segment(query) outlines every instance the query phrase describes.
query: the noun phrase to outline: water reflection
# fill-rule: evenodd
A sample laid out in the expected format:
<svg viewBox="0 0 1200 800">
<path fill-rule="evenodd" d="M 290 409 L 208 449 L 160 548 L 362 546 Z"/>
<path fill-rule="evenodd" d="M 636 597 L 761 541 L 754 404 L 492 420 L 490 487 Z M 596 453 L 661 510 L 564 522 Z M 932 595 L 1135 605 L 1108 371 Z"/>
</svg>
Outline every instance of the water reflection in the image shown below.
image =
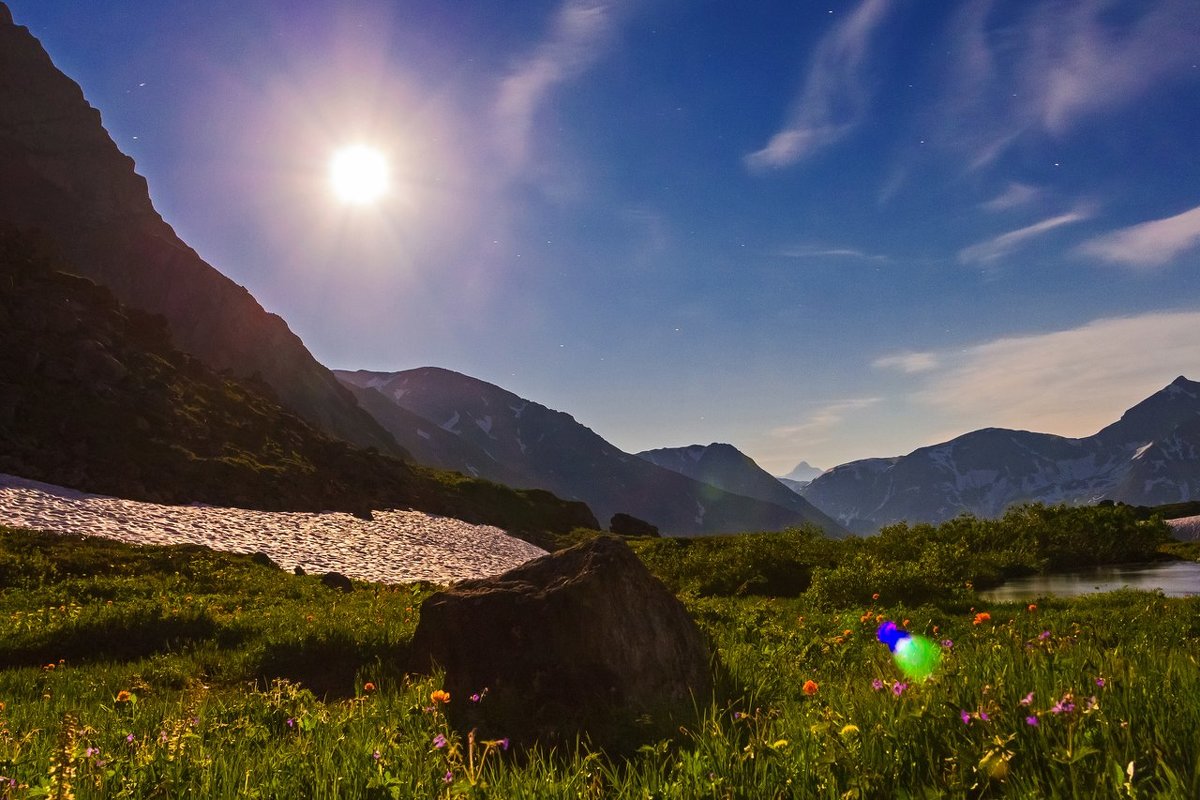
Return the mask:
<svg viewBox="0 0 1200 800">
<path fill-rule="evenodd" d="M 1180 597 L 1200 595 L 1200 563 L 1183 561 L 1102 567 L 1066 573 L 1027 576 L 1010 580 L 998 587 L 980 593 L 984 598 L 994 601 L 1026 601 L 1051 594 L 1063 597 L 1070 597 L 1125 588 L 1153 591 L 1160 590 L 1168 597 Z"/>
</svg>

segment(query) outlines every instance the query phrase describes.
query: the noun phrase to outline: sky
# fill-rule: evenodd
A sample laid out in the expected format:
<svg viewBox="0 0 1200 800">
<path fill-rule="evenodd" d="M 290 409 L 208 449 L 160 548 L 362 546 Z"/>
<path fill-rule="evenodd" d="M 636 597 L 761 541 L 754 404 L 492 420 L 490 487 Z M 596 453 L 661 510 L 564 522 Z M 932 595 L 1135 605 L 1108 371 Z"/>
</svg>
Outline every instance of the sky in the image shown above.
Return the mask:
<svg viewBox="0 0 1200 800">
<path fill-rule="evenodd" d="M 318 359 L 331 368 L 399 370 L 434 364 L 485 380 L 571 415 L 625 451 L 729 441 L 776 475 L 804 460 L 823 469 L 858 458 L 900 455 L 980 427 L 1008 427 L 1074 436 L 1090 435 L 1181 374 L 1200 381 L 1200 5 L 1194 0 L 720 1 L 714 0 L 416 0 L 143 2 L 139 0 L 6 0 L 18 24 L 27 25 L 101 113 L 107 130 L 146 178 L 157 210 L 200 255 L 285 319 Z M 330 188 L 329 162 L 339 148 L 356 142 L 378 148 L 390 165 L 390 192 L 375 204 L 347 205 Z"/>
</svg>

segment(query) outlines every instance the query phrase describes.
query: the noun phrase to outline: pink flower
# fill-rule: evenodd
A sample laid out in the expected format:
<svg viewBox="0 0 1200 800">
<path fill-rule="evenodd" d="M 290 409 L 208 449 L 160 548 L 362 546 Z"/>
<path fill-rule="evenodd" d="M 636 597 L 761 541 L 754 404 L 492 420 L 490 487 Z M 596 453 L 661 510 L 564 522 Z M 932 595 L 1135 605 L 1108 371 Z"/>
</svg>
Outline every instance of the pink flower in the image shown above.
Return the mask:
<svg viewBox="0 0 1200 800">
<path fill-rule="evenodd" d="M 892 688 L 892 693 L 898 697 L 902 695 L 909 685 L 906 683 L 894 682 Z"/>
<path fill-rule="evenodd" d="M 439 733 L 434 738 L 432 744 L 436 749 L 440 749 L 446 747 L 447 741 L 443 734 Z"/>
<path fill-rule="evenodd" d="M 1032 703 L 1034 696 L 1034 692 L 1029 692 L 1019 703 L 1024 706 L 1028 706 Z"/>
<path fill-rule="evenodd" d="M 969 725 L 971 718 L 970 714 L 964 710 L 960 711 L 960 717 L 964 725 Z"/>
<path fill-rule="evenodd" d="M 884 683 L 879 679 L 877 678 L 872 681 L 872 686 L 873 690 L 878 691 L 882 690 L 884 687 Z"/>
<path fill-rule="evenodd" d="M 1038 727 L 1039 723 L 1037 716 L 1031 716 L 1026 716 L 1025 720 L 1026 724 L 1033 727 Z"/>
</svg>

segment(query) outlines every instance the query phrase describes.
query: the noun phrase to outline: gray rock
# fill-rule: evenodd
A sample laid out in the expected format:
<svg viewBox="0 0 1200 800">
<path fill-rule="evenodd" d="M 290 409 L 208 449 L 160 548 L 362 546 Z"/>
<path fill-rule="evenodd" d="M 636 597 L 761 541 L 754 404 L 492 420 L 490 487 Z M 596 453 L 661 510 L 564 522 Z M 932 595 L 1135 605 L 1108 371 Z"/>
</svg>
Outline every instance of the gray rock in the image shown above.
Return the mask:
<svg viewBox="0 0 1200 800">
<path fill-rule="evenodd" d="M 482 739 L 507 737 L 520 745 L 572 746 L 578 736 L 603 749 L 623 751 L 647 740 L 667 736 L 694 719 L 694 709 L 707 707 L 713 690 L 713 660 L 707 641 L 680 603 L 619 538 L 600 537 L 535 560 L 495 578 L 462 582 L 425 600 L 411 648 L 415 670 L 444 669 L 444 685 L 452 700 L 445 710 L 452 725 L 465 733 L 475 728 Z M 469 698 L 488 690 L 478 703 Z"/>
</svg>

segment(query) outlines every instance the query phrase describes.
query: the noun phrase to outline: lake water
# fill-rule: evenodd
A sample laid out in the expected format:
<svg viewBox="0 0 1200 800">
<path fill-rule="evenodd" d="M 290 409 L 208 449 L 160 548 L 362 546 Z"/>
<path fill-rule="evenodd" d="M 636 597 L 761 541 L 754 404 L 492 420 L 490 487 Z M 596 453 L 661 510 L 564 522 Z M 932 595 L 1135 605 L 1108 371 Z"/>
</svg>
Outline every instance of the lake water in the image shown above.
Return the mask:
<svg viewBox="0 0 1200 800">
<path fill-rule="evenodd" d="M 1027 576 L 1010 580 L 998 587 L 980 593 L 984 598 L 994 601 L 1027 601 L 1052 594 L 1062 597 L 1070 597 L 1125 588 L 1154 591 L 1161 590 L 1167 597 L 1180 597 L 1200 595 L 1200 562 L 1176 561 L 1093 568 L 1074 572 Z"/>
</svg>

